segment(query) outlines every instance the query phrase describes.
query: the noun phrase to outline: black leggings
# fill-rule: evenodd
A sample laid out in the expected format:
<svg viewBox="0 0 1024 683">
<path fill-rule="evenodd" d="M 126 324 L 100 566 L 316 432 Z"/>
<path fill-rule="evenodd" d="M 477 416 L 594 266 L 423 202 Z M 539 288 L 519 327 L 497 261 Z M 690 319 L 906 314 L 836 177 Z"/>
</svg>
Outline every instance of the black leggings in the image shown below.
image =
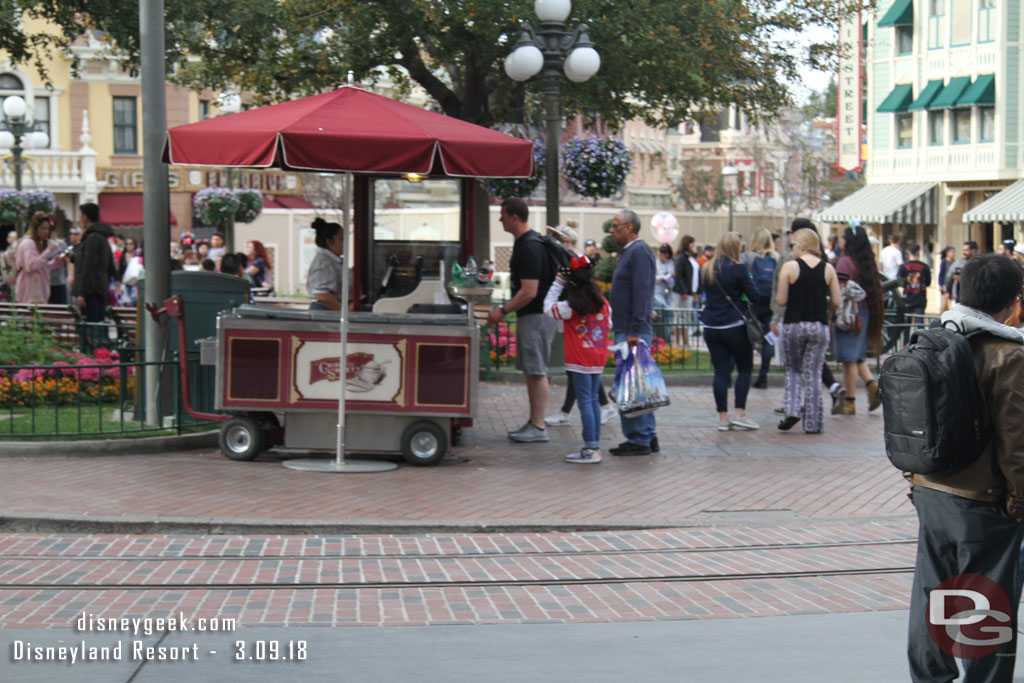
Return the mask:
<svg viewBox="0 0 1024 683">
<path fill-rule="evenodd" d="M 566 396 L 561 409 L 564 414 L 568 415 L 571 411 L 576 401 L 576 394 L 573 379 L 573 373 L 568 371 L 568 375 Z M 598 400 L 601 407 L 608 405 L 608 398 L 603 385 L 600 381 L 598 384 L 599 388 Z"/>
<path fill-rule="evenodd" d="M 704 328 L 703 334 L 714 368 L 713 389 L 717 411 L 721 413 L 728 412 L 727 397 L 729 379 L 734 365 L 738 371 L 735 389 L 735 408 L 744 409 L 751 382 L 753 363 L 753 350 L 744 324 L 733 327 L 722 329 Z"/>
<path fill-rule="evenodd" d="M 765 340 L 762 344 L 761 353 L 761 366 L 758 374 L 759 378 L 766 378 L 775 349 L 774 345 Z M 754 305 L 753 312 L 755 317 L 761 325 L 763 331 L 767 333 L 770 329 L 771 320 L 773 315 L 771 309 L 767 305 L 763 306 L 758 306 Z"/>
</svg>

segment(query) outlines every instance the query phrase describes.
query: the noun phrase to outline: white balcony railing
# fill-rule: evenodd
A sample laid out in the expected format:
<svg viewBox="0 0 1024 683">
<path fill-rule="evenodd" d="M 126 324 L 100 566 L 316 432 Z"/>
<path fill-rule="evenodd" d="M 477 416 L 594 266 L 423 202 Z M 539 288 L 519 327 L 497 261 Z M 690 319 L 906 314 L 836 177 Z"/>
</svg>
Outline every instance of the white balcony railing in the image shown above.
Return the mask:
<svg viewBox="0 0 1024 683">
<path fill-rule="evenodd" d="M 44 188 L 55 191 L 74 192 L 83 191 L 88 180 L 95 182 L 95 152 L 65 152 L 50 150 L 26 150 L 22 155 L 21 177 L 23 189 Z M 13 156 L 8 150 L 0 151 L 0 187 L 11 188 L 15 187 L 15 173 Z"/>
</svg>

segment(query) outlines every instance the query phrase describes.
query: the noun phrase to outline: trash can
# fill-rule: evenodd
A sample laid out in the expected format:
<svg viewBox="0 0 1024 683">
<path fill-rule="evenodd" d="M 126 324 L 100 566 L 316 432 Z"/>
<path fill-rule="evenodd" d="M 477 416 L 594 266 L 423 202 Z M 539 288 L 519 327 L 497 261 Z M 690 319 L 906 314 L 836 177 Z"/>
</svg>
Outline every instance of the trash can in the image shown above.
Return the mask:
<svg viewBox="0 0 1024 683">
<path fill-rule="evenodd" d="M 215 387 L 216 367 L 199 365 L 200 339 L 216 336 L 216 321 L 219 313 L 249 302 L 251 284 L 247 280 L 234 276 L 204 271 L 172 271 L 170 295 L 179 295 L 185 300 L 186 352 L 190 352 L 189 379 L 191 404 L 197 411 L 213 413 L 215 404 Z M 167 360 L 172 359 L 178 351 L 178 341 L 177 320 L 173 318 L 167 332 Z M 172 406 L 174 382 L 165 380 L 160 394 L 162 406 Z M 144 300 L 146 279 L 140 279 L 138 283 L 140 300 Z M 139 334 L 143 348 L 146 344 L 145 324 Z M 141 418 L 145 411 L 140 404 L 136 409 Z M 183 412 L 183 405 L 179 399 L 178 412 Z M 145 380 L 142 372 L 143 391 Z M 175 368 L 171 371 L 175 374 L 179 371 Z"/>
</svg>

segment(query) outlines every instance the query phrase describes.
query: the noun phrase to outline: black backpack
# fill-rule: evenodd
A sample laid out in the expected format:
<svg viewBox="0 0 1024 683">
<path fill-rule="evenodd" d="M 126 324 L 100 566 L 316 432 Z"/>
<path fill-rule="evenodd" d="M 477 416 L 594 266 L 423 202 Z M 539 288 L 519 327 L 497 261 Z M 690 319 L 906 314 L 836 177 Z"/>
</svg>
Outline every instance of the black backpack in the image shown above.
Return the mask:
<svg viewBox="0 0 1024 683">
<path fill-rule="evenodd" d="M 893 465 L 901 470 L 917 474 L 932 474 L 958 470 L 971 464 L 979 458 L 989 441 L 989 423 L 977 381 L 970 339 L 984 332 L 978 331 L 966 334 L 954 324 L 949 327 L 935 323 L 932 327 L 918 330 L 911 335 L 910 344 L 887 358 L 882 365 L 879 381 L 883 412 L 886 453 Z"/>
</svg>

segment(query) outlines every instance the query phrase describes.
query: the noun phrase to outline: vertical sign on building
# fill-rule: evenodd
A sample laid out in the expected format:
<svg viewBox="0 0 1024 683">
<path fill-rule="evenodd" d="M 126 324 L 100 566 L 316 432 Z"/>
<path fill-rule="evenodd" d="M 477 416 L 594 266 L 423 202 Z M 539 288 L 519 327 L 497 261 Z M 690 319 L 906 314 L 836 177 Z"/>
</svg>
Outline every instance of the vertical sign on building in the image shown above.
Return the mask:
<svg viewBox="0 0 1024 683">
<path fill-rule="evenodd" d="M 840 18 L 839 31 L 838 89 L 837 96 L 837 168 L 841 171 L 856 171 L 861 169 L 860 152 L 862 103 L 861 82 L 862 30 L 860 8 L 845 14 Z M 846 2 L 840 0 L 841 6 L 847 6 Z"/>
</svg>

